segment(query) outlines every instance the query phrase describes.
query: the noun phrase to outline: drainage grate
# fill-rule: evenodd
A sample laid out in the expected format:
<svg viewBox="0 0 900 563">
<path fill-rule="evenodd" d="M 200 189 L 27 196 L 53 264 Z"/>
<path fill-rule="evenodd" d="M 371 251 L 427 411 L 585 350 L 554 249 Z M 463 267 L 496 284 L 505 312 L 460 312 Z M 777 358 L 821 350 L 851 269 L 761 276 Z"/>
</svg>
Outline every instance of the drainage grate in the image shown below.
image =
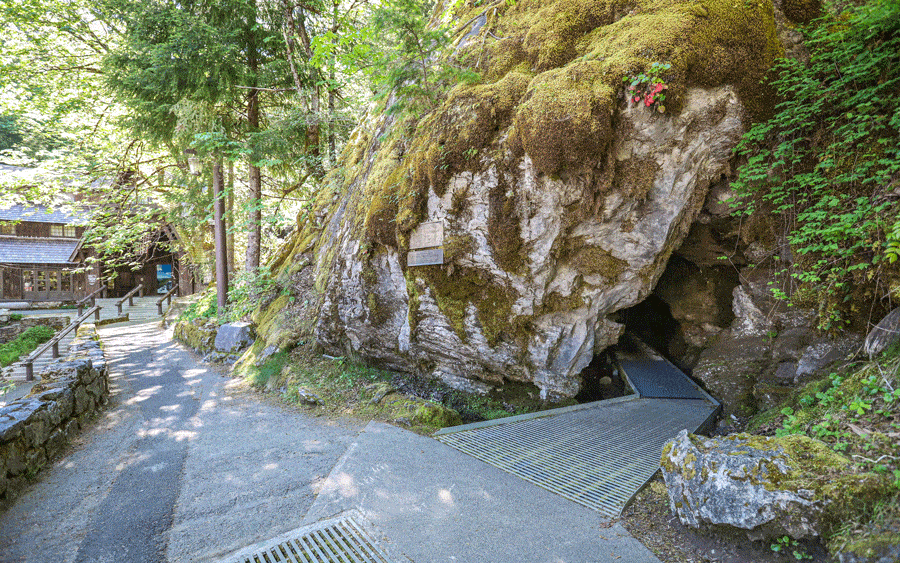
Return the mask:
<svg viewBox="0 0 900 563">
<path fill-rule="evenodd" d="M 635 399 L 623 401 L 598 402 L 595 407 L 524 420 L 471 429 L 445 433 L 436 437 L 440 441 L 487 463 L 610 517 L 617 517 L 632 498 L 658 470 L 662 446 L 684 428 L 695 432 L 716 409 L 707 401 L 685 400 Z"/>
<path fill-rule="evenodd" d="M 224 560 L 224 563 L 392 563 L 359 523 L 363 521 L 358 513 L 353 513 L 325 521 L 290 532 L 281 536 L 244 549 Z"/>
</svg>

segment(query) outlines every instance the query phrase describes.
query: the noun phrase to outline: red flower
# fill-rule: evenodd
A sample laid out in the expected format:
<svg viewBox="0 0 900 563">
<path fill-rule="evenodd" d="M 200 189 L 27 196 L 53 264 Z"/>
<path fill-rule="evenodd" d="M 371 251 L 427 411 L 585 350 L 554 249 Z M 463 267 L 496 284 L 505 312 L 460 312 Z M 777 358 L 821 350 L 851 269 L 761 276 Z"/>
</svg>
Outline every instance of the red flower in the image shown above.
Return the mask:
<svg viewBox="0 0 900 563">
<path fill-rule="evenodd" d="M 664 85 L 662 83 L 658 83 L 653 90 L 653 92 L 651 93 L 655 94 L 663 90 L 664 89 Z"/>
<path fill-rule="evenodd" d="M 638 102 L 642 99 L 641 98 L 640 96 L 636 96 L 633 98 L 633 102 L 637 103 Z"/>
<path fill-rule="evenodd" d="M 647 95 L 645 99 L 645 105 L 646 107 L 650 107 L 654 102 L 654 98 L 652 94 L 651 95 Z"/>
</svg>

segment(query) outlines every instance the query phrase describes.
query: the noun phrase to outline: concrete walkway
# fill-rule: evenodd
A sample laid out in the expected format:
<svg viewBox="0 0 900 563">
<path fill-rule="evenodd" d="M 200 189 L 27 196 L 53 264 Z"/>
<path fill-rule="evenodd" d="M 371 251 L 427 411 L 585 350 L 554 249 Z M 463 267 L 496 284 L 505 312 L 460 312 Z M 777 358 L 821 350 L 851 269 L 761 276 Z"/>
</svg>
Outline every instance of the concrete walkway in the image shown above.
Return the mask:
<svg viewBox="0 0 900 563">
<path fill-rule="evenodd" d="M 113 392 L 106 414 L 21 497 L 0 514 L 0 560 L 4 563 L 45 562 L 218 562 L 237 550 L 348 510 L 358 508 L 396 563 L 468 562 L 513 563 L 659 563 L 656 558 L 620 526 L 607 522 L 601 515 L 432 440 L 385 424 L 370 424 L 361 432 L 360 422 L 319 419 L 275 404 L 242 389 L 214 369 L 197 362 L 196 356 L 173 342 L 153 323 L 105 327 L 100 332 L 111 361 Z"/>
</svg>

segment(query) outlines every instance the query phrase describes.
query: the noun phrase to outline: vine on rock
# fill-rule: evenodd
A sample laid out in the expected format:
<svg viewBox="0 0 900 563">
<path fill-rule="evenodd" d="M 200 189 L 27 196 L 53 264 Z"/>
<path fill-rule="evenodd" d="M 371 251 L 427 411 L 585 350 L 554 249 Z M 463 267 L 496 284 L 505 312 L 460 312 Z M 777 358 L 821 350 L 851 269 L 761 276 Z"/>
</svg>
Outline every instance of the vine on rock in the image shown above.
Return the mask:
<svg viewBox="0 0 900 563">
<path fill-rule="evenodd" d="M 661 75 L 673 66 L 668 63 L 653 62 L 647 72 L 632 76 L 623 76 L 623 82 L 630 83 L 626 90 L 626 98 L 633 103 L 644 103 L 645 107 L 651 108 L 655 107 L 660 114 L 665 112 L 664 102 L 666 98 L 665 91 L 669 88 Z"/>
</svg>

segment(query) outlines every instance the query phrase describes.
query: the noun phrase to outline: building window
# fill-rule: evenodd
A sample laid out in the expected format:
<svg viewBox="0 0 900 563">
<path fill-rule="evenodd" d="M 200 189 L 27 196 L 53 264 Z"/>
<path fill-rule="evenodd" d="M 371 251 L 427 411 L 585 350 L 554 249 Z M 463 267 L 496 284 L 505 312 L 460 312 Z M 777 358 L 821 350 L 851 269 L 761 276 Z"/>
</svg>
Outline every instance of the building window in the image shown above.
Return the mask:
<svg viewBox="0 0 900 563">
<path fill-rule="evenodd" d="M 58 237 L 62 237 L 64 232 L 63 225 L 58 225 L 54 224 L 50 226 L 50 232 L 51 236 Z"/>
<path fill-rule="evenodd" d="M 0 234 L 9 235 L 16 235 L 16 227 L 14 223 L 4 222 L 0 222 Z"/>
<path fill-rule="evenodd" d="M 64 236 L 67 237 L 73 238 L 77 237 L 76 227 L 67 225 L 65 226 L 64 227 Z"/>
</svg>

